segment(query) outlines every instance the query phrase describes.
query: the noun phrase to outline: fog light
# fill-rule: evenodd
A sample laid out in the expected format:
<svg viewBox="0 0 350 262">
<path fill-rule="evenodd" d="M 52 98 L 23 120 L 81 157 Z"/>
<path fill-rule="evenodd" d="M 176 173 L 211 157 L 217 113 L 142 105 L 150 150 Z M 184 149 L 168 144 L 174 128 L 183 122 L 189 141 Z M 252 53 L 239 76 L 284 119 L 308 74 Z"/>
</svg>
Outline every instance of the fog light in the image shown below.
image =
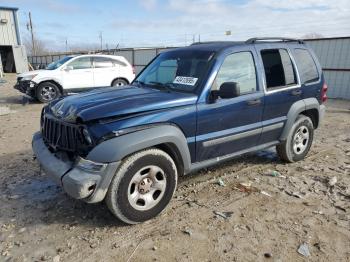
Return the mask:
<svg viewBox="0 0 350 262">
<path fill-rule="evenodd" d="M 77 167 L 83 170 L 91 172 L 99 172 L 103 171 L 106 168 L 107 164 L 103 163 L 99 163 L 84 159 L 85 158 L 79 158 L 77 163 Z"/>
</svg>

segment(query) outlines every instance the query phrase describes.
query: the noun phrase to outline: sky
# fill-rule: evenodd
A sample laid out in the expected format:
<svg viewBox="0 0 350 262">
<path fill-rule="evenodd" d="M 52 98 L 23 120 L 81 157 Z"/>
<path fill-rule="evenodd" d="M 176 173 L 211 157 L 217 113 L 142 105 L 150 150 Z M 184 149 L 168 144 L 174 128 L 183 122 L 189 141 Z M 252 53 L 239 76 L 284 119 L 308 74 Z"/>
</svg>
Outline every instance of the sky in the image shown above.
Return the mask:
<svg viewBox="0 0 350 262">
<path fill-rule="evenodd" d="M 205 0 L 72 0 L 0 0 L 0 6 L 19 7 L 18 14 L 22 39 L 29 39 L 29 32 L 26 27 L 29 10 L 32 15 L 35 36 L 44 42 L 50 51 L 64 51 L 67 43 L 68 50 L 79 47 L 86 48 L 99 48 L 100 44 L 99 34 L 102 34 L 102 48 L 164 46 L 181 46 L 191 44 L 193 39 L 202 41 L 225 40 L 244 40 L 251 37 L 265 36 L 301 37 L 307 34 L 317 33 L 326 37 L 339 36 L 350 36 L 350 0 Z M 225 31 L 231 31 L 231 35 L 225 35 Z"/>
</svg>

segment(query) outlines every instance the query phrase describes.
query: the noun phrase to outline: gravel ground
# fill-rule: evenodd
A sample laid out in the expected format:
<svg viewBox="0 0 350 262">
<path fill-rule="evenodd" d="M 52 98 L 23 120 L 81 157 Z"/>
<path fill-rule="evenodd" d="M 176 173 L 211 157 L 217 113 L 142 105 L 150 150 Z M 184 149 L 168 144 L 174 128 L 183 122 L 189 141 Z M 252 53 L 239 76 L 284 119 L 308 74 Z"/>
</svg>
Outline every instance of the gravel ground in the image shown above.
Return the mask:
<svg viewBox="0 0 350 262">
<path fill-rule="evenodd" d="M 0 84 L 0 261 L 213 261 L 350 261 L 350 101 L 329 101 L 327 114 L 321 128 L 316 131 L 313 147 L 304 161 L 288 164 L 281 162 L 273 149 L 243 156 L 234 160 L 180 179 L 178 189 L 168 208 L 158 217 L 145 223 L 133 226 L 122 225 L 108 211 L 103 203 L 90 205 L 70 198 L 46 176 L 40 172 L 38 164 L 33 158 L 31 147 L 31 135 L 39 129 L 39 118 L 42 105 L 25 98 L 12 88 L 16 75 L 8 75 L 6 84 Z"/>
</svg>

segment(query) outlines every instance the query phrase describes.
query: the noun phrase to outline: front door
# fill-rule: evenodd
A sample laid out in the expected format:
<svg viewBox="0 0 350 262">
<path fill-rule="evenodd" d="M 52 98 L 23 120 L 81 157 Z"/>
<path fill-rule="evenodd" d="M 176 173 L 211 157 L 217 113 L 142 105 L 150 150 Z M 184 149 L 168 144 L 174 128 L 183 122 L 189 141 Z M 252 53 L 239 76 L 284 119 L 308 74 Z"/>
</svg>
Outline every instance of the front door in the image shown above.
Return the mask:
<svg viewBox="0 0 350 262">
<path fill-rule="evenodd" d="M 90 57 L 81 57 L 73 60 L 67 64 L 66 68 L 62 70 L 63 82 L 63 88 L 66 90 L 77 91 L 81 91 L 80 89 L 90 88 L 94 87 L 93 75 L 92 66 L 92 62 Z"/>
<path fill-rule="evenodd" d="M 228 99 L 223 99 L 219 97 L 216 101 L 199 103 L 198 105 L 196 145 L 196 158 L 197 162 L 231 154 L 237 152 L 256 146 L 261 133 L 263 105 L 264 94 L 258 84 L 257 72 L 255 63 L 256 59 L 254 50 L 247 47 L 247 49 L 238 50 L 232 53 L 225 55 L 222 59 L 222 64 L 218 72 L 211 88 L 211 92 L 218 90 L 223 82 L 236 82 L 240 88 L 240 96 Z"/>
</svg>

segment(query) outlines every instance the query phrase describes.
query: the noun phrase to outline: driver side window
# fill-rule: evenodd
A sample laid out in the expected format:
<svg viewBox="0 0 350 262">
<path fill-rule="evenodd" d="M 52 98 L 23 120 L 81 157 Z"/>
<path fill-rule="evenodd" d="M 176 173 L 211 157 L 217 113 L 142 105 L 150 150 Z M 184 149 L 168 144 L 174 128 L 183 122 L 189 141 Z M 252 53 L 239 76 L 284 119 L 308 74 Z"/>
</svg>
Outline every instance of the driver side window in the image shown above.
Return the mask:
<svg viewBox="0 0 350 262">
<path fill-rule="evenodd" d="M 228 55 L 225 59 L 217 75 L 212 87 L 212 90 L 219 90 L 220 86 L 225 82 L 236 82 L 240 88 L 240 94 L 245 94 L 255 92 L 257 88 L 256 79 L 256 73 L 254 61 L 253 57 L 251 52 L 240 52 Z"/>
<path fill-rule="evenodd" d="M 82 57 L 75 60 L 68 64 L 68 66 L 70 66 L 74 69 L 72 70 L 81 69 L 87 69 L 92 68 L 91 58 L 89 57 Z"/>
</svg>

